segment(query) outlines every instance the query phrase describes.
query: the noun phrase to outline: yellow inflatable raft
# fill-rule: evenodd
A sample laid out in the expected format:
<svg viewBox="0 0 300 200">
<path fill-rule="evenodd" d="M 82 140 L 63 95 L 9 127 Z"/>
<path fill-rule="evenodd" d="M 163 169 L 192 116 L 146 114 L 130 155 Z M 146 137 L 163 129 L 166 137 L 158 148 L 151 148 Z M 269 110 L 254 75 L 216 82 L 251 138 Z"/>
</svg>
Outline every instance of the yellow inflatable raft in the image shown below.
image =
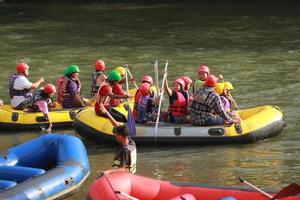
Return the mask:
<svg viewBox="0 0 300 200">
<path fill-rule="evenodd" d="M 47 120 L 44 115 L 40 112 L 26 112 L 21 110 L 17 110 L 13 109 L 10 105 L 4 105 L 0 110 L 0 131 L 22 130 L 27 129 L 25 130 L 32 129 L 40 129 L 41 127 L 45 127 L 46 124 L 48 124 Z M 78 109 L 58 109 L 50 112 L 49 113 L 52 123 L 54 128 L 61 127 L 72 126 L 73 121 L 78 111 Z"/>
<path fill-rule="evenodd" d="M 136 129 L 137 133 L 134 139 L 136 143 L 145 144 L 160 144 L 164 143 L 173 144 L 201 144 L 205 143 L 209 144 L 242 143 L 253 142 L 276 136 L 282 131 L 285 126 L 282 113 L 278 107 L 270 106 L 263 106 L 241 110 L 238 112 L 242 119 L 242 123 L 238 126 L 233 125 L 225 126 L 203 126 L 199 127 L 188 124 L 175 124 L 160 122 L 159 125 L 158 134 L 155 135 L 155 122 L 149 122 L 146 124 L 137 124 Z M 74 121 L 74 128 L 77 133 L 82 136 L 97 142 L 104 143 L 110 142 L 114 143 L 115 139 L 112 133 L 112 126 L 107 118 L 97 116 L 95 113 L 93 108 L 88 108 L 78 113 Z M 126 115 L 127 113 L 124 108 L 121 106 L 116 109 Z"/>
</svg>

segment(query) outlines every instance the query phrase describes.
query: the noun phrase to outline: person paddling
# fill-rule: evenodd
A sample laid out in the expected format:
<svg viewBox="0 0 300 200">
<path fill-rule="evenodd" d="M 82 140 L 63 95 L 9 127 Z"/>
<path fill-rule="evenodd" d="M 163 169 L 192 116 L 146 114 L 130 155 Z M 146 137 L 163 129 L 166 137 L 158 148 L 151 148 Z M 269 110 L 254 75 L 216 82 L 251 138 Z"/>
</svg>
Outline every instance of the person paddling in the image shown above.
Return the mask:
<svg viewBox="0 0 300 200">
<path fill-rule="evenodd" d="M 96 60 L 95 65 L 95 70 L 92 74 L 91 88 L 91 92 L 90 93 L 91 97 L 94 97 L 98 90 L 101 85 L 105 82 L 106 78 L 107 78 L 105 74 L 105 70 L 106 66 L 104 61 L 102 60 Z"/>
<path fill-rule="evenodd" d="M 193 93 L 194 93 L 198 90 L 203 86 L 203 84 L 207 78 L 210 73 L 210 71 L 209 67 L 203 64 L 201 64 L 198 69 L 198 80 L 195 80 L 193 86 Z"/>
<path fill-rule="evenodd" d="M 9 91 L 11 102 L 12 107 L 19 110 L 22 109 L 26 108 L 30 102 L 32 94 L 31 89 L 35 89 L 39 87 L 40 84 L 44 82 L 44 78 L 41 78 L 37 81 L 33 83 L 28 80 L 29 73 L 29 69 L 30 67 L 25 63 L 19 63 L 16 67 L 16 73 L 12 74 L 9 79 Z"/>
<path fill-rule="evenodd" d="M 116 140 L 120 145 L 117 147 L 115 155 L 113 164 L 112 167 L 114 168 L 105 171 L 106 176 L 108 174 L 116 171 L 120 171 L 129 172 L 133 174 L 136 172 L 137 151 L 135 142 L 130 138 L 128 137 L 129 133 L 127 126 L 118 124 L 118 123 L 110 114 L 106 109 L 103 104 L 100 104 L 100 108 L 102 112 L 106 115 L 114 127 L 113 129 L 113 133 L 115 136 Z"/>
</svg>

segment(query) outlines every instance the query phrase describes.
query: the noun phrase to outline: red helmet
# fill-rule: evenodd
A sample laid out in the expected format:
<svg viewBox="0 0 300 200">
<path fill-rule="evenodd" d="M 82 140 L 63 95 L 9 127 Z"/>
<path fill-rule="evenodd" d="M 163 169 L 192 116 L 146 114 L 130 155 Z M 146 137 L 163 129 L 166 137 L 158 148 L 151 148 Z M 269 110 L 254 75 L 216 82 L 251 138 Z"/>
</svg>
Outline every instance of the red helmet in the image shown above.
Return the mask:
<svg viewBox="0 0 300 200">
<path fill-rule="evenodd" d="M 111 87 L 107 85 L 103 85 L 100 90 L 99 93 L 100 95 L 105 97 L 109 95 L 112 91 L 112 88 Z"/>
<path fill-rule="evenodd" d="M 25 63 L 19 63 L 16 67 L 17 74 L 18 73 L 24 73 L 26 69 L 29 69 L 29 66 Z"/>
<path fill-rule="evenodd" d="M 206 72 L 205 73 L 209 74 L 210 72 L 209 68 L 205 65 L 200 65 L 198 71 L 198 73 L 202 72 Z"/>
<path fill-rule="evenodd" d="M 215 87 L 217 83 L 217 79 L 218 81 L 217 77 L 212 74 L 209 74 L 206 80 L 205 81 L 205 86 L 210 87 Z"/>
<path fill-rule="evenodd" d="M 99 71 L 104 71 L 105 69 L 105 62 L 102 60 L 97 60 L 95 63 L 95 69 Z"/>
<path fill-rule="evenodd" d="M 145 96 L 149 94 L 150 89 L 150 85 L 147 83 L 142 83 L 142 84 L 139 89 L 139 90 L 143 96 Z"/>
<path fill-rule="evenodd" d="M 147 75 L 145 75 L 142 80 L 142 82 L 147 82 L 151 84 L 152 86 L 153 84 L 153 78 L 151 76 Z"/>
<path fill-rule="evenodd" d="M 186 88 L 185 87 L 185 83 L 183 79 L 179 78 L 175 80 L 174 83 L 176 83 L 180 84 L 182 89 Z"/>
<path fill-rule="evenodd" d="M 52 84 L 49 83 L 45 85 L 44 87 L 44 91 L 47 95 L 48 94 L 56 93 L 56 87 Z"/>
<path fill-rule="evenodd" d="M 179 78 L 182 79 L 185 83 L 185 89 L 187 89 L 187 87 L 191 82 L 192 84 L 192 79 L 190 77 L 186 76 L 183 76 Z"/>
</svg>

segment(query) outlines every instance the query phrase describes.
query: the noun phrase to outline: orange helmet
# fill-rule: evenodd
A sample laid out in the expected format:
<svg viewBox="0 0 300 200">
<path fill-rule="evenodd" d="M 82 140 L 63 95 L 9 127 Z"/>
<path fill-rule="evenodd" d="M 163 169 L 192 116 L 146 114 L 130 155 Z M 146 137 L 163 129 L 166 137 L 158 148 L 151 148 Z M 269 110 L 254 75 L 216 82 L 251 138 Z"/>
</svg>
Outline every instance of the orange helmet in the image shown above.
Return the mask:
<svg viewBox="0 0 300 200">
<path fill-rule="evenodd" d="M 48 94 L 56 93 L 56 87 L 52 84 L 49 83 L 45 85 L 43 90 L 44 90 L 45 93 Z"/>
<path fill-rule="evenodd" d="M 19 63 L 16 67 L 16 71 L 19 73 L 24 73 L 26 70 L 27 69 L 31 68 L 27 65 L 28 64 L 21 62 L 23 63 Z"/>
<path fill-rule="evenodd" d="M 183 77 L 179 77 L 185 82 L 185 88 L 184 89 L 186 90 L 188 85 L 191 83 L 192 83 L 192 79 L 190 77 L 186 76 L 181 76 Z"/>
<path fill-rule="evenodd" d="M 217 77 L 212 74 L 209 74 L 206 80 L 205 81 L 205 86 L 210 87 L 215 87 L 217 83 L 217 79 L 218 81 Z"/>
<path fill-rule="evenodd" d="M 97 60 L 95 63 L 95 69 L 99 71 L 104 71 L 106 66 L 105 67 L 105 62 L 102 60 Z"/>
<path fill-rule="evenodd" d="M 205 65 L 200 65 L 198 71 L 198 73 L 203 72 L 209 74 L 210 72 L 209 68 Z"/>
</svg>

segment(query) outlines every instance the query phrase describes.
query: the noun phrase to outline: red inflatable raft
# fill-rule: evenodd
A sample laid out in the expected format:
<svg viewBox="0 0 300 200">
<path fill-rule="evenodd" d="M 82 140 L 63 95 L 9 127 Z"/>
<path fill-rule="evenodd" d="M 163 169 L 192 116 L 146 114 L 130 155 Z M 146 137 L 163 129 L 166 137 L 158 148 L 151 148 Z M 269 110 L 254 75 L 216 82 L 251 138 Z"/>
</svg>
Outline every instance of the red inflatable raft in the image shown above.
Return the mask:
<svg viewBox="0 0 300 200">
<path fill-rule="evenodd" d="M 93 183 L 89 189 L 88 195 L 87 199 L 94 200 L 165 200 L 238 200 L 266 200 L 270 199 L 263 194 L 258 192 L 228 188 L 219 188 L 205 187 L 193 185 L 183 185 L 173 184 L 167 181 L 157 180 L 127 173 L 121 172 L 110 173 L 108 176 L 102 176 Z M 286 197 L 282 200 L 300 200 L 300 196 L 291 196 L 285 195 Z"/>
</svg>

